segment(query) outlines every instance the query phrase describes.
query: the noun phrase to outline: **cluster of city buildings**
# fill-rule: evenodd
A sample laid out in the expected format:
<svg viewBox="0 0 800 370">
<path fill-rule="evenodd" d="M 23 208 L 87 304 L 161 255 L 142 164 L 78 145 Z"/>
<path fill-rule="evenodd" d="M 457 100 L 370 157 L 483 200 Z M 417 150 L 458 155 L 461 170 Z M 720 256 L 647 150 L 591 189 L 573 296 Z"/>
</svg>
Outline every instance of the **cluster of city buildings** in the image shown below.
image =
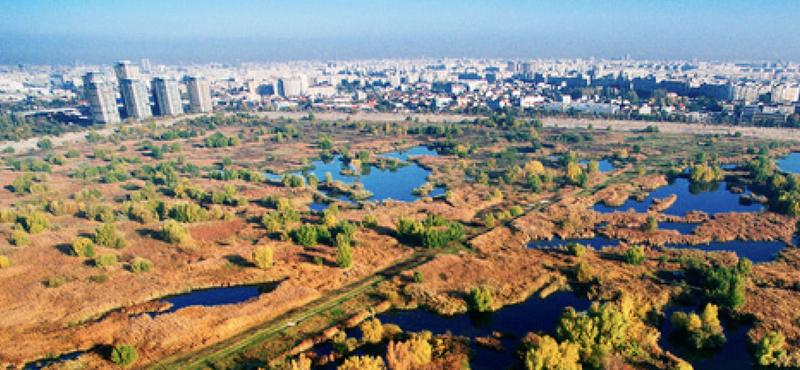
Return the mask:
<svg viewBox="0 0 800 370">
<path fill-rule="evenodd" d="M 0 101 L 55 98 L 77 102 L 79 106 L 88 107 L 94 122 L 113 123 L 125 117 L 137 120 L 156 115 L 168 116 L 181 115 L 186 108 L 193 112 L 208 112 L 214 109 L 265 109 L 374 110 L 408 113 L 510 108 L 609 115 L 684 116 L 693 121 L 723 116 L 744 120 L 788 120 L 800 110 L 800 64 L 788 62 L 756 62 L 638 61 L 626 58 L 617 60 L 574 59 L 570 60 L 430 59 L 315 62 L 257 63 L 151 66 L 148 60 L 142 60 L 142 71 L 133 63 L 121 62 L 112 67 L 94 67 L 0 66 Z"/>
<path fill-rule="evenodd" d="M 95 123 L 105 124 L 120 123 L 121 119 L 117 102 L 117 90 L 120 94 L 124 113 L 127 118 L 138 120 L 149 118 L 153 116 L 177 116 L 184 113 L 184 107 L 178 82 L 171 79 L 157 77 L 149 81 L 144 79 L 137 66 L 128 61 L 123 61 L 116 64 L 114 68 L 116 81 L 109 79 L 107 75 L 99 72 L 88 72 L 83 77 L 83 86 L 90 111 L 92 119 Z M 212 108 L 209 84 L 200 78 L 186 76 L 185 80 L 190 110 L 198 113 L 211 112 Z"/>
</svg>

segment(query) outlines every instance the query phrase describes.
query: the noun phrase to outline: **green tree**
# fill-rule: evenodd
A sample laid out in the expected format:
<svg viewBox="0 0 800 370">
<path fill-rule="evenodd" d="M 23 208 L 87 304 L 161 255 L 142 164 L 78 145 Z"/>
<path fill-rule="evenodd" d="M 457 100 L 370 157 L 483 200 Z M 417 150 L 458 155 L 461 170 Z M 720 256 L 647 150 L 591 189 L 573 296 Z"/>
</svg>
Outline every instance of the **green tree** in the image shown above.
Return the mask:
<svg viewBox="0 0 800 370">
<path fill-rule="evenodd" d="M 45 214 L 37 212 L 34 212 L 30 214 L 22 217 L 22 224 L 26 231 L 31 234 L 36 234 L 41 232 L 51 225 Z"/>
<path fill-rule="evenodd" d="M 359 326 L 362 331 L 362 340 L 367 343 L 380 343 L 382 339 L 383 335 L 383 326 L 378 318 L 374 318 L 370 320 L 366 320 Z"/>
<path fill-rule="evenodd" d="M 116 255 L 112 254 L 102 254 L 95 259 L 95 265 L 99 267 L 111 267 L 116 265 L 117 263 L 117 259 Z"/>
<path fill-rule="evenodd" d="M 51 140 L 48 138 L 43 138 L 37 142 L 37 147 L 38 147 L 44 150 L 49 150 L 53 148 L 53 144 Z"/>
<path fill-rule="evenodd" d="M 363 228 L 364 227 L 369 228 L 375 228 L 378 224 L 378 220 L 376 216 L 374 214 L 370 213 L 370 214 L 365 215 L 362 221 Z"/>
<path fill-rule="evenodd" d="M 567 248 L 569 252 L 569 253 L 576 257 L 581 257 L 585 254 L 586 250 L 585 246 L 581 244 L 572 242 L 567 245 Z"/>
<path fill-rule="evenodd" d="M 15 229 L 10 236 L 9 241 L 10 243 L 16 246 L 24 246 L 30 244 L 29 234 L 20 227 Z"/>
<path fill-rule="evenodd" d="M 152 262 L 149 260 L 140 257 L 136 257 L 131 261 L 130 268 L 132 272 L 137 273 L 150 272 L 152 268 Z"/>
<path fill-rule="evenodd" d="M 73 255 L 80 257 L 86 257 L 90 258 L 95 256 L 94 244 L 91 239 L 83 237 L 78 237 L 72 240 L 72 251 Z"/>
<path fill-rule="evenodd" d="M 255 249 L 252 254 L 252 258 L 255 265 L 262 270 L 266 270 L 271 268 L 273 264 L 273 252 L 272 248 L 266 246 L 262 246 Z"/>
<path fill-rule="evenodd" d="M 188 230 L 181 224 L 174 220 L 169 220 L 162 225 L 161 234 L 162 239 L 170 243 L 182 243 L 186 241 L 188 237 Z"/>
<path fill-rule="evenodd" d="M 642 248 L 638 246 L 633 246 L 626 251 L 625 258 L 626 262 L 632 265 L 642 265 L 647 259 L 644 252 Z"/>
<path fill-rule="evenodd" d="M 487 312 L 492 310 L 493 302 L 493 296 L 490 290 L 486 287 L 475 287 L 470 292 L 468 303 L 471 309 L 480 312 Z"/>
<path fill-rule="evenodd" d="M 575 276 L 578 282 L 583 283 L 587 283 L 593 281 L 595 276 L 593 268 L 585 261 L 581 261 L 576 265 L 575 270 Z"/>
<path fill-rule="evenodd" d="M 765 336 L 757 345 L 755 353 L 756 359 L 759 365 L 764 366 L 769 366 L 774 365 L 786 355 L 786 351 L 782 348 L 785 346 L 785 336 L 779 331 L 774 331 L 766 334 Z"/>
<path fill-rule="evenodd" d="M 658 229 L 658 222 L 654 216 L 650 215 L 646 218 L 646 222 L 644 225 L 644 230 L 647 231 L 654 231 Z"/>
<path fill-rule="evenodd" d="M 297 229 L 293 231 L 291 236 L 295 243 L 306 247 L 310 247 L 317 244 L 317 227 L 310 225 L 302 225 Z"/>
<path fill-rule="evenodd" d="M 543 335 L 535 338 L 531 346 L 525 354 L 525 368 L 528 370 L 580 370 L 582 367 L 579 362 L 580 358 L 578 348 L 578 346 L 571 342 L 564 342 L 560 344 L 553 338 L 547 335 Z"/>
<path fill-rule="evenodd" d="M 120 249 L 126 247 L 124 239 L 113 224 L 108 223 L 100 226 L 95 230 L 94 239 L 95 243 L 99 245 Z"/>
<path fill-rule="evenodd" d="M 337 254 L 336 258 L 337 266 L 344 269 L 348 268 L 352 265 L 353 261 L 353 254 L 352 249 L 350 245 L 350 240 L 343 234 L 339 234 L 336 238 L 337 250 Z"/>
<path fill-rule="evenodd" d="M 596 160 L 590 160 L 587 166 L 587 172 L 590 174 L 598 173 L 599 171 L 599 162 Z"/>
<path fill-rule="evenodd" d="M 413 282 L 418 283 L 423 283 L 424 281 L 424 276 L 422 272 L 420 271 L 415 271 L 412 278 Z"/>
<path fill-rule="evenodd" d="M 121 344 L 114 347 L 111 354 L 110 359 L 113 363 L 119 366 L 127 366 L 132 364 L 138 359 L 138 354 L 136 348 L 130 345 L 126 344 Z"/>
</svg>

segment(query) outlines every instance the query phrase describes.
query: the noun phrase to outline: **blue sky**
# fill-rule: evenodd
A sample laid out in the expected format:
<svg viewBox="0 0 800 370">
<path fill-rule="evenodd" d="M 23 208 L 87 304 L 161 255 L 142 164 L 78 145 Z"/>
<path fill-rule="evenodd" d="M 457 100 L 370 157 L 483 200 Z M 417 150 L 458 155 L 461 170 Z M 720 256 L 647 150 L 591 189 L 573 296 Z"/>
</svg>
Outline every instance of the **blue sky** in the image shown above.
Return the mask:
<svg viewBox="0 0 800 370">
<path fill-rule="evenodd" d="M 232 0 L 148 0 L 126 1 L 102 0 L 0 0 L 0 63 L 38 63 L 101 62 L 148 57 L 161 62 L 250 61 L 300 59 L 411 57 L 483 57 L 532 58 L 619 57 L 628 54 L 636 58 L 725 60 L 758 59 L 800 60 L 800 0 L 573 0 L 551 1 L 525 0 L 492 1 L 352 0 L 295 0 L 273 1 Z"/>
</svg>

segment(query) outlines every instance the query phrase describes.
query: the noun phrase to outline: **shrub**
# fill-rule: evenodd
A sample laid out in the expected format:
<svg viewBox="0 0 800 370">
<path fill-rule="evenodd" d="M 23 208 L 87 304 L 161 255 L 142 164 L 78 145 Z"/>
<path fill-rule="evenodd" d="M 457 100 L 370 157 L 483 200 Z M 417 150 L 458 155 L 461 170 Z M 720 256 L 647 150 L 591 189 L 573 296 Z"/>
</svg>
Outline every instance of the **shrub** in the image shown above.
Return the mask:
<svg viewBox="0 0 800 370">
<path fill-rule="evenodd" d="M 126 246 L 124 240 L 116 228 L 113 224 L 103 224 L 95 230 L 94 241 L 99 245 L 120 249 Z"/>
<path fill-rule="evenodd" d="M 783 348 L 785 344 L 785 338 L 783 334 L 779 332 L 769 332 L 757 345 L 755 353 L 756 359 L 759 365 L 766 366 L 774 365 L 786 355 L 786 352 Z"/>
<path fill-rule="evenodd" d="M 430 343 L 426 339 L 418 335 L 416 335 L 406 342 L 409 348 L 409 351 L 411 355 L 411 359 L 413 364 L 418 366 L 422 366 L 427 364 L 431 362 L 433 349 Z"/>
<path fill-rule="evenodd" d="M 169 220 L 162 225 L 161 234 L 162 239 L 170 243 L 183 243 L 188 237 L 188 230 L 181 224 L 174 220 Z"/>
<path fill-rule="evenodd" d="M 117 259 L 116 255 L 112 254 L 105 254 L 98 256 L 95 260 L 95 262 L 96 266 L 101 267 L 111 267 L 116 265 L 117 263 Z"/>
<path fill-rule="evenodd" d="M 382 370 L 386 369 L 382 357 L 362 356 L 354 356 L 346 359 L 338 368 L 338 370 Z"/>
<path fill-rule="evenodd" d="M 317 244 L 317 240 L 318 236 L 316 227 L 309 225 L 302 225 L 297 229 L 293 231 L 291 236 L 295 243 L 307 247 Z"/>
<path fill-rule="evenodd" d="M 16 246 L 24 246 L 30 244 L 29 234 L 24 231 L 20 229 L 15 229 L 12 233 L 9 239 L 10 243 Z"/>
<path fill-rule="evenodd" d="M 576 265 L 575 272 L 575 277 L 579 283 L 586 283 L 590 282 L 594 280 L 594 271 L 592 267 L 585 261 L 581 261 Z"/>
<path fill-rule="evenodd" d="M 273 263 L 273 251 L 270 247 L 262 246 L 253 251 L 252 258 L 254 263 L 257 267 L 261 269 L 266 270 L 272 267 Z"/>
<path fill-rule="evenodd" d="M 137 257 L 132 260 L 130 264 L 130 268 L 131 272 L 135 273 L 150 272 L 152 268 L 152 261 L 139 257 Z"/>
<path fill-rule="evenodd" d="M 40 233 L 50 226 L 49 221 L 45 215 L 38 212 L 34 212 L 30 214 L 22 217 L 22 223 L 26 231 L 32 234 Z"/>
<path fill-rule="evenodd" d="M 0 222 L 5 223 L 14 223 L 16 222 L 18 218 L 18 213 L 13 210 L 0 210 Z"/>
<path fill-rule="evenodd" d="M 8 256 L 2 255 L 0 255 L 0 269 L 6 268 L 10 267 L 10 260 L 9 260 Z"/>
<path fill-rule="evenodd" d="M 586 250 L 585 246 L 581 244 L 577 243 L 569 243 L 567 246 L 569 253 L 576 257 L 581 257 L 585 254 Z"/>
<path fill-rule="evenodd" d="M 171 217 L 177 221 L 190 223 L 193 222 L 200 222 L 207 221 L 209 218 L 208 212 L 204 208 L 197 204 L 193 203 L 182 203 L 172 206 L 169 213 Z"/>
<path fill-rule="evenodd" d="M 509 212 L 512 217 L 516 217 L 521 215 L 523 212 L 521 207 L 519 206 L 514 206 L 509 209 Z"/>
<path fill-rule="evenodd" d="M 366 320 L 359 326 L 362 331 L 362 340 L 367 343 L 373 343 L 373 344 L 381 342 L 383 335 L 383 327 L 380 320 L 376 318 L 370 320 Z"/>
<path fill-rule="evenodd" d="M 373 214 L 369 214 L 365 215 L 362 221 L 362 225 L 367 228 L 373 228 L 377 226 L 378 225 L 378 221 L 377 217 Z"/>
<path fill-rule="evenodd" d="M 687 314 L 678 310 L 672 315 L 671 320 L 676 329 L 682 333 L 681 338 L 684 338 L 687 343 L 696 349 L 707 349 L 720 348 L 726 341 L 721 324 L 718 318 L 718 307 L 713 304 L 708 304 L 703 311 L 701 315 L 694 313 Z"/>
<path fill-rule="evenodd" d="M 637 246 L 633 246 L 626 251 L 625 258 L 626 262 L 632 265 L 642 265 L 646 261 L 646 257 L 642 248 Z"/>
<path fill-rule="evenodd" d="M 352 249 L 350 245 L 350 240 L 343 234 L 339 234 L 336 238 L 337 250 L 337 254 L 336 259 L 337 265 L 341 268 L 348 268 L 352 265 L 353 261 L 353 256 Z"/>
<path fill-rule="evenodd" d="M 133 364 L 137 360 L 138 354 L 136 348 L 130 345 L 126 344 L 120 344 L 113 348 L 110 359 L 113 363 L 119 366 L 127 366 Z"/>
<path fill-rule="evenodd" d="M 79 208 L 77 203 L 73 201 L 55 200 L 51 200 L 46 207 L 48 211 L 55 216 L 70 214 L 74 214 L 78 212 Z"/>
<path fill-rule="evenodd" d="M 469 297 L 468 304 L 471 309 L 480 312 L 486 312 L 492 310 L 493 301 L 493 297 L 491 292 L 488 288 L 484 287 L 479 287 L 471 289 Z"/>
<path fill-rule="evenodd" d="M 423 283 L 424 281 L 424 276 L 421 271 L 415 271 L 413 275 L 413 281 L 416 283 Z"/>
<path fill-rule="evenodd" d="M 83 237 L 76 237 L 72 242 L 72 251 L 73 255 L 81 257 L 86 257 L 90 258 L 95 256 L 94 244 L 91 239 Z"/>
<path fill-rule="evenodd" d="M 644 230 L 647 231 L 654 231 L 658 229 L 658 223 L 655 217 L 651 215 L 647 217 L 646 222 L 644 225 Z"/>
<path fill-rule="evenodd" d="M 525 369 L 530 370 L 561 369 L 581 369 L 580 360 L 579 345 L 571 342 L 564 342 L 560 344 L 553 338 L 548 335 L 536 336 L 532 344 L 525 354 Z"/>
<path fill-rule="evenodd" d="M 56 275 L 57 276 L 52 276 L 47 279 L 46 286 L 49 288 L 55 288 L 59 287 L 67 282 L 67 280 L 64 276 Z"/>
</svg>

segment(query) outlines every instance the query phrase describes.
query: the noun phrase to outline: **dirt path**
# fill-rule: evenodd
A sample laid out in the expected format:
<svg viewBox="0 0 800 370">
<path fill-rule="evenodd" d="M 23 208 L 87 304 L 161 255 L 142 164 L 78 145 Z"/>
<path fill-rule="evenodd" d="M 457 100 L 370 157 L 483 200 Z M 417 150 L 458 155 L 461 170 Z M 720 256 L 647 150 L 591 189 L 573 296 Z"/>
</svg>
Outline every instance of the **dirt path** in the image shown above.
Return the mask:
<svg viewBox="0 0 800 370">
<path fill-rule="evenodd" d="M 732 135 L 739 131 L 743 136 L 763 139 L 782 140 L 800 140 L 800 129 L 753 127 L 663 122 L 591 119 L 559 118 L 548 117 L 542 119 L 545 126 L 550 127 L 586 128 L 590 124 L 596 129 L 606 129 L 610 126 L 613 130 L 630 131 L 644 130 L 647 126 L 658 126 L 661 132 L 691 134 L 709 134 Z M 474 120 L 475 116 L 452 114 L 405 114 L 383 113 L 361 113 L 351 114 L 335 112 L 314 112 L 315 119 L 334 120 L 344 120 L 374 122 L 395 122 L 406 121 L 406 117 L 419 118 L 420 122 L 440 123 L 445 122 L 459 122 L 463 120 Z M 308 116 L 308 112 L 267 112 L 258 114 L 271 118 L 288 118 L 299 119 Z"/>
<path fill-rule="evenodd" d="M 644 130 L 647 126 L 658 126 L 660 131 L 667 133 L 732 135 L 738 131 L 745 137 L 785 141 L 794 140 L 800 141 L 800 129 L 755 127 L 679 123 L 667 122 L 632 121 L 592 119 L 556 118 L 549 117 L 542 119 L 545 126 L 552 127 L 585 128 L 590 124 L 596 129 L 606 129 L 611 126 L 613 130 L 630 131 Z M 410 114 L 388 113 L 360 113 L 352 114 L 337 112 L 313 112 L 316 119 L 331 120 L 346 120 L 372 122 L 405 122 L 407 117 L 418 118 L 420 122 L 440 123 L 445 122 L 459 122 L 465 120 L 474 120 L 476 116 L 453 114 Z M 37 143 L 42 137 L 47 137 L 57 146 L 86 140 L 87 131 L 67 133 L 57 137 L 51 136 L 36 137 L 16 142 L 0 142 L 0 148 L 12 147 L 17 153 L 36 148 Z M 261 112 L 257 115 L 271 119 L 282 118 L 300 119 L 308 116 L 309 112 Z M 180 120 L 200 116 L 196 114 L 158 120 L 156 124 L 167 126 L 171 125 Z M 108 135 L 114 133 L 120 126 L 110 126 L 93 131 L 101 135 Z M 147 122 L 139 122 L 131 126 L 141 126 Z"/>
</svg>

